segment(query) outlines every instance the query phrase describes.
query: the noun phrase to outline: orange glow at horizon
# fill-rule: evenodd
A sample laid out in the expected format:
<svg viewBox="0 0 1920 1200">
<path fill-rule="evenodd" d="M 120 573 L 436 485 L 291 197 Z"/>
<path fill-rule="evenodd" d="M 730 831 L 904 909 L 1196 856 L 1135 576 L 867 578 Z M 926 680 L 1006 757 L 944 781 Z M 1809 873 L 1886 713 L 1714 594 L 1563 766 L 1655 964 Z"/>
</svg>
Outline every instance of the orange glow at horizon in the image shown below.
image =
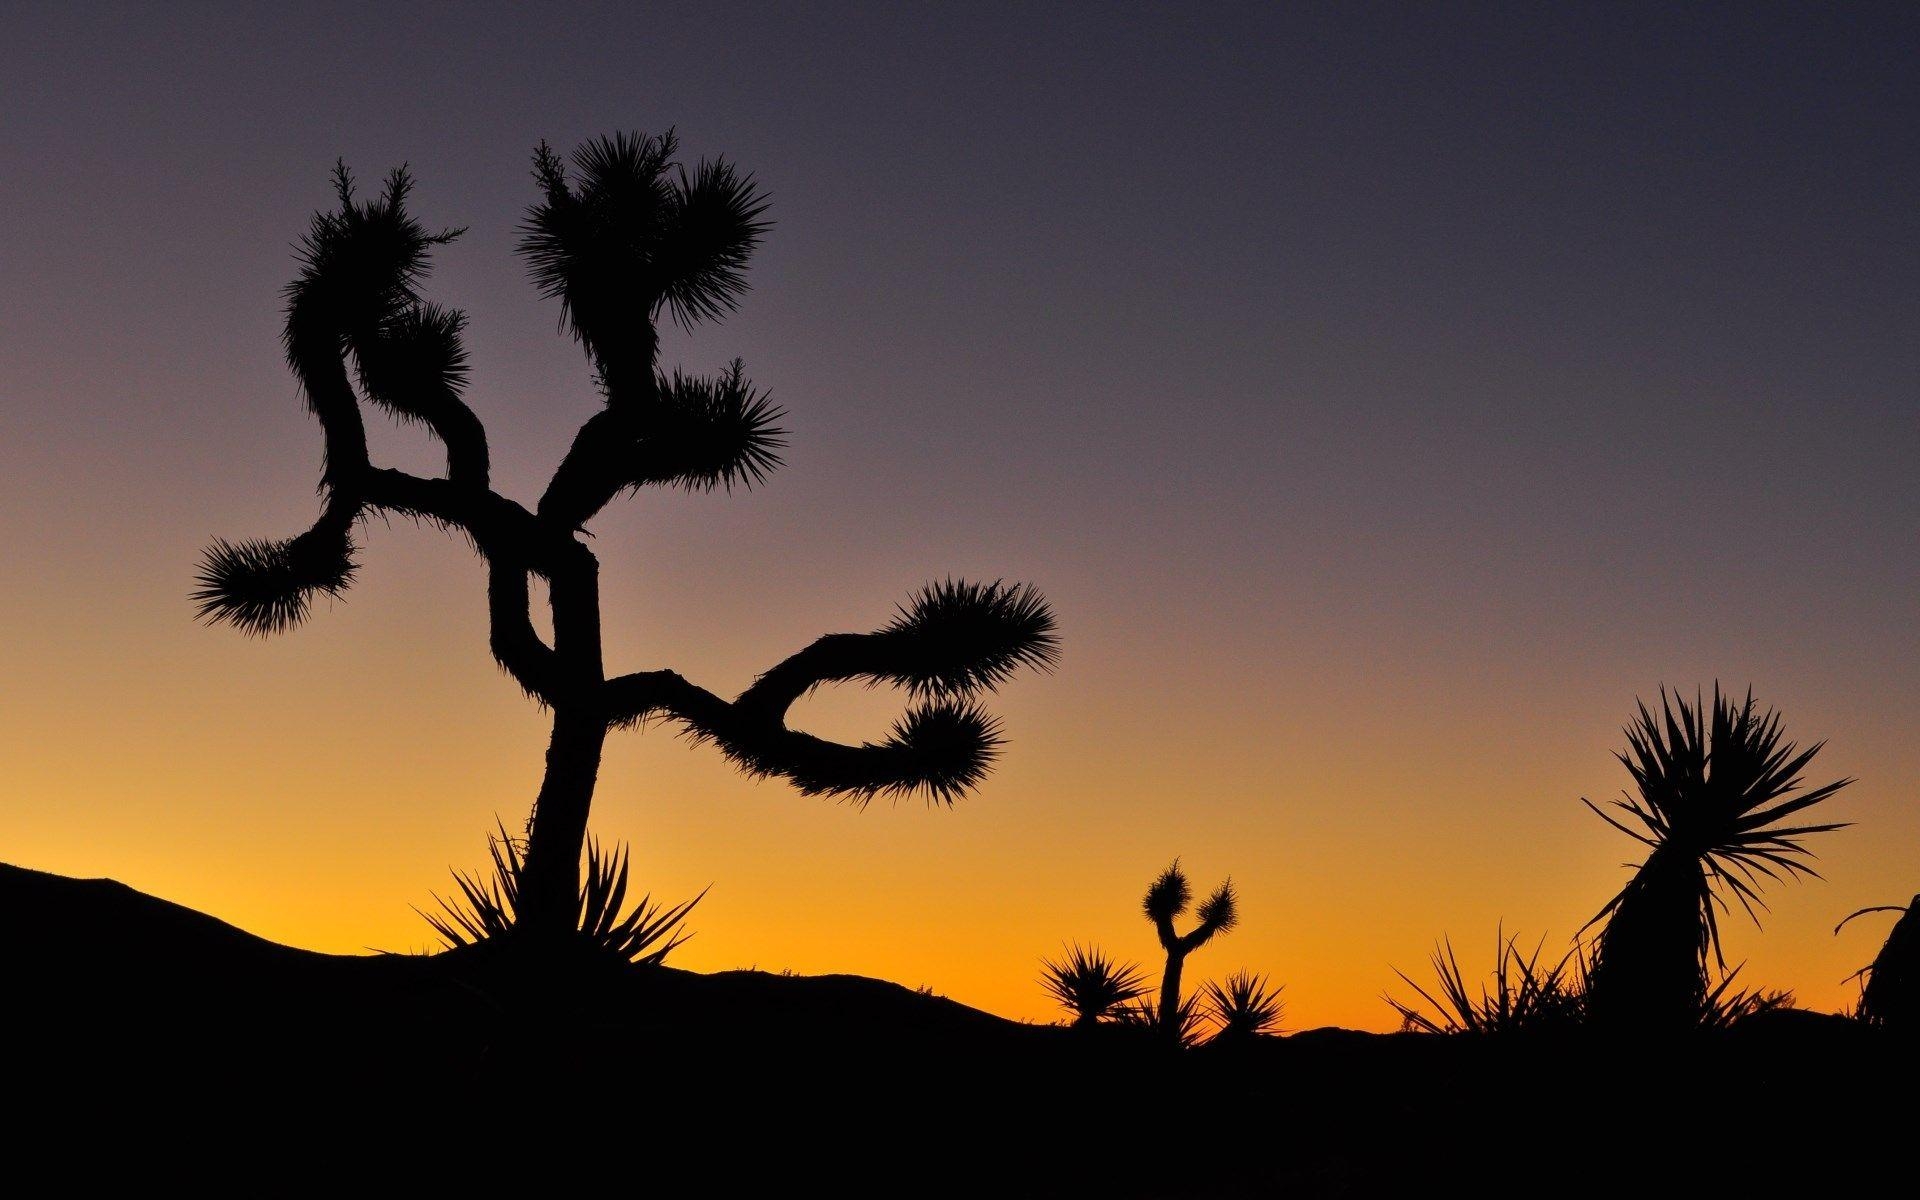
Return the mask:
<svg viewBox="0 0 1920 1200">
<path fill-rule="evenodd" d="M 1618 794 L 1617 723 L 1645 683 L 1606 697 L 1558 693 L 1526 666 L 1479 679 L 1447 652 L 1393 684 L 1342 679 L 1352 651 L 1330 627 L 1313 657 L 1291 651 L 1294 688 L 1260 690 L 1263 665 L 1244 629 L 1224 624 L 1153 644 L 1070 571 L 1031 571 L 1060 609 L 1069 652 L 1058 674 L 1019 678 L 994 701 L 1013 740 L 981 793 L 949 810 L 882 801 L 863 811 L 740 777 L 715 753 L 656 729 L 611 740 L 592 823 L 597 837 L 631 843 L 636 886 L 673 901 L 712 884 L 675 966 L 861 973 L 931 990 L 1018 1020 L 1056 1019 L 1036 981 L 1040 959 L 1070 941 L 1092 942 L 1158 972 L 1157 947 L 1137 905 L 1148 880 L 1177 854 L 1202 890 L 1230 874 L 1242 894 L 1242 923 L 1192 959 L 1189 988 L 1245 966 L 1286 985 L 1287 1027 L 1394 1028 L 1382 992 L 1406 993 L 1393 968 L 1427 981 L 1426 954 L 1444 934 L 1472 972 L 1490 965 L 1496 926 L 1553 956 L 1620 883 L 1635 848 L 1577 803 Z M 289 636 L 264 643 L 189 623 L 183 600 L 128 585 L 115 556 L 92 584 L 104 608 L 40 609 L 40 638 L 16 651 L 15 678 L 41 702 L 6 713 L 12 747 L 4 860 L 71 875 L 108 875 L 280 941 L 331 952 L 429 949 L 430 933 L 411 908 L 448 889 L 447 867 L 476 868 L 495 815 L 516 827 L 538 782 L 546 721 L 487 660 L 477 563 L 433 531 L 374 531 L 356 592 Z M 1740 918 L 1724 922 L 1730 957 L 1752 984 L 1791 988 L 1805 1005 L 1831 1010 L 1852 1002 L 1843 979 L 1878 947 L 1864 926 L 1837 940 L 1826 931 L 1853 907 L 1904 900 L 1898 836 L 1914 819 L 1896 787 L 1906 763 L 1866 753 L 1875 732 L 1865 698 L 1811 693 L 1783 699 L 1760 683 L 1800 741 L 1831 735 L 1815 775 L 1862 777 L 1830 807 L 1857 827 L 1815 840 L 1822 880 L 1771 887 L 1764 935 Z M 766 609 L 747 560 L 719 587 L 692 569 L 647 576 L 613 552 L 640 529 L 630 513 L 595 538 L 606 563 L 610 659 L 638 666 L 668 663 L 718 688 L 734 687 L 815 633 L 880 623 L 885 601 L 854 602 L 797 581 L 791 610 Z M 849 687 L 804 701 L 795 720 L 830 737 L 869 737 L 889 720 L 900 698 Z M 668 545 L 725 501 L 680 500 L 654 506 L 652 540 Z M 154 562 L 155 575 L 183 586 L 186 566 Z M 632 630 L 651 625 L 661 648 L 646 652 Z"/>
<path fill-rule="evenodd" d="M 1659 687 L 1752 689 L 1800 745 L 1827 740 L 1806 783 L 1857 777 L 1821 814 L 1853 825 L 1808 839 L 1823 879 L 1768 884 L 1761 932 L 1734 906 L 1721 925 L 1742 982 L 1838 1010 L 1887 927 L 1840 917 L 1920 891 L 1920 353 L 1910 325 L 1919 270 L 1910 39 L 1884 14 L 1634 12 L 1273 5 L 1110 19 L 1076 6 L 947 9 L 615 6 L 574 21 L 525 5 L 453 23 L 432 9 L 340 16 L 291 6 L 38 6 L 10 15 L 0 54 L 8 164 L 0 195 L 0 862 L 122 882 L 285 943 L 338 953 L 429 948 L 419 908 L 486 860 L 486 833 L 522 823 L 538 786 L 548 723 L 489 658 L 482 563 L 453 538 L 402 522 L 365 529 L 357 583 L 292 633 L 260 641 L 193 621 L 194 566 L 211 538 L 289 537 L 312 522 L 322 442 L 283 363 L 281 292 L 337 157 L 367 185 L 406 161 L 423 225 L 469 231 L 437 252 L 423 295 L 468 313 L 469 403 L 488 428 L 497 490 L 531 503 L 599 400 L 589 366 L 515 256 L 534 143 L 678 125 L 687 161 L 723 154 L 766 185 L 774 221 L 737 315 L 665 336 L 661 366 L 706 374 L 737 356 L 787 415 L 786 465 L 750 492 L 621 496 L 593 523 L 609 671 L 671 668 L 724 695 L 825 632 L 874 630 L 919 586 L 944 577 L 1033 582 L 1058 614 L 1063 660 L 986 698 L 1010 741 L 981 790 L 951 808 L 811 800 L 658 728 L 610 737 L 590 829 L 631 847 L 635 886 L 671 903 L 710 887 L 673 966 L 873 975 L 1026 1021 L 1053 1021 L 1039 962 L 1077 940 L 1159 970 L 1141 894 L 1176 855 L 1201 893 L 1231 876 L 1241 923 L 1188 961 L 1188 989 L 1246 968 L 1285 986 L 1286 1027 L 1395 1028 L 1388 1004 L 1446 936 L 1471 977 L 1490 969 L 1497 928 L 1555 960 L 1643 852 L 1580 805 L 1620 794 L 1622 725 Z M 903 697 L 841 686 L 796 705 L 794 727 L 854 741 L 882 735 Z M 368 414 L 376 463 L 435 473 L 433 445 Z"/>
</svg>

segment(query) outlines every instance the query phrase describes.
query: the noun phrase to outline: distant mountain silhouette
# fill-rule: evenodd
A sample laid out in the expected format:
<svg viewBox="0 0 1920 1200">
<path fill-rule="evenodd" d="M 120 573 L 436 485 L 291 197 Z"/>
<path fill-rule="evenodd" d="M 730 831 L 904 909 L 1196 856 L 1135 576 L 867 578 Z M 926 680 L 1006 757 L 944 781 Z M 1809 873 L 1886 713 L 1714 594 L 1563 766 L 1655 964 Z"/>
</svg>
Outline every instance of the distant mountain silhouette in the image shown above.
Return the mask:
<svg viewBox="0 0 1920 1200">
<path fill-rule="evenodd" d="M 484 945 L 433 955 L 322 955 L 275 944 L 207 916 L 117 884 L 0 866 L 0 1025 L 9 1035 L 4 1094 L 22 1109 L 15 1146 L 38 1124 L 60 1135 L 186 1137 L 201 1179 L 241 1162 L 232 1146 L 274 1144 L 278 1162 L 357 1155 L 368 1145 L 435 1143 L 434 1174 L 485 1169 L 494 1141 L 513 1152 L 495 1171 L 600 1172 L 736 1195 L 824 1185 L 841 1195 L 1368 1196 L 1433 1190 L 1448 1181 L 1497 1177 L 1579 1194 L 1641 1182 L 1650 1164 L 1633 1147 L 1595 1159 L 1593 1139 L 1631 1128 L 1653 1096 L 1680 1102 L 1689 1116 L 1662 1152 L 1660 1180 L 1779 1186 L 1801 1167 L 1835 1188 L 1853 1172 L 1904 1166 L 1912 1044 L 1860 1022 L 1785 1010 L 1732 1029 L 1669 1042 L 1554 1036 L 1485 1039 L 1320 1030 L 1185 1051 L 1117 1027 L 1027 1026 L 890 983 L 857 977 L 609 968 L 604 955 L 554 959 L 531 987 L 525 962 Z M 1204 1122 L 1204 1153 L 1189 1139 L 1143 1136 L 1137 1124 L 1145 1097 Z M 1797 1159 L 1739 1153 L 1762 1126 L 1783 1128 Z M 566 1148 L 543 1168 L 530 1152 Z"/>
</svg>

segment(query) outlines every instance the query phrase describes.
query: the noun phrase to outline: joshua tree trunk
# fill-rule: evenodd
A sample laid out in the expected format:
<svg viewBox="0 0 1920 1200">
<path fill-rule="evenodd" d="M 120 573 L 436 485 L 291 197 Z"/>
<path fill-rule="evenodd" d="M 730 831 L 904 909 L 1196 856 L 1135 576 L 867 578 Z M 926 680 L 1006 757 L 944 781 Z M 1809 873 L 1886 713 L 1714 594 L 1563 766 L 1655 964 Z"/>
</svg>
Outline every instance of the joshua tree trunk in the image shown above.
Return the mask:
<svg viewBox="0 0 1920 1200">
<path fill-rule="evenodd" d="M 1596 946 L 1587 994 L 1592 1018 L 1598 1023 L 1655 1031 L 1682 1029 L 1697 1021 L 1706 989 L 1705 973 L 1707 944 L 1702 909 L 1707 886 L 1700 858 L 1679 847 L 1666 843 L 1654 849 L 1628 886 Z"/>
<path fill-rule="evenodd" d="M 1163 976 L 1158 1013 L 1160 1026 L 1163 1033 L 1177 1043 L 1180 1039 L 1180 1001 L 1181 979 L 1186 950 L 1180 947 L 1177 943 L 1167 947 L 1167 960 Z"/>
<path fill-rule="evenodd" d="M 527 824 L 528 850 L 520 881 L 519 929 L 536 937 L 562 937 L 575 930 L 579 903 L 579 865 L 609 721 L 600 698 L 604 685 L 597 558 L 567 532 L 553 531 L 545 520 L 558 552 L 550 551 L 549 596 L 554 633 L 553 654 L 557 670 L 552 730 L 542 785 Z"/>
<path fill-rule="evenodd" d="M 556 710 L 543 782 L 528 824 L 528 849 L 521 878 L 518 916 L 522 930 L 537 937 L 563 936 L 574 930 L 579 902 L 579 865 L 607 727 L 603 717 Z"/>
</svg>

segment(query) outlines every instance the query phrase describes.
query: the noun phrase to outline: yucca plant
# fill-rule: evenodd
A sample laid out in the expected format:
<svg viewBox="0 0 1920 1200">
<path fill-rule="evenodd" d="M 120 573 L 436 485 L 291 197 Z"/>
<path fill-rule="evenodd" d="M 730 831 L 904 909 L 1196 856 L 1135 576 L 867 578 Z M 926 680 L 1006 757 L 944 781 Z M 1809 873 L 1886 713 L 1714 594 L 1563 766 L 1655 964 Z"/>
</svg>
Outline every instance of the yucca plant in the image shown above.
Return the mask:
<svg viewBox="0 0 1920 1200">
<path fill-rule="evenodd" d="M 1097 947 L 1082 947 L 1076 943 L 1067 947 L 1061 960 L 1043 959 L 1041 982 L 1046 991 L 1073 1016 L 1072 1025 L 1077 1028 L 1089 1027 L 1114 1018 L 1121 1008 L 1143 995 L 1146 989 L 1146 977 L 1138 964 L 1117 962 Z"/>
<path fill-rule="evenodd" d="M 611 674 L 604 660 L 599 566 L 584 529 L 615 497 L 650 487 L 700 492 L 754 486 L 781 464 L 780 412 L 735 363 L 711 378 L 660 369 L 658 324 L 664 316 L 686 329 L 730 314 L 747 290 L 746 266 L 768 230 L 767 199 L 753 178 L 718 158 L 683 167 L 671 133 L 595 138 L 566 161 L 542 142 L 533 156 L 538 197 L 527 212 L 520 249 L 538 292 L 559 302 L 562 326 L 585 352 L 599 409 L 583 422 L 537 503 L 525 506 L 492 488 L 487 431 L 466 400 L 465 316 L 420 297 L 432 254 L 460 232 L 429 233 L 407 210 L 413 182 L 403 167 L 373 199 L 361 199 L 344 164 L 335 169 L 336 205 L 313 218 L 286 294 L 285 355 L 325 439 L 321 514 L 310 529 L 290 539 L 213 543 L 199 567 L 199 614 L 259 636 L 284 632 L 309 617 L 315 599 L 342 597 L 356 574 L 356 537 L 399 516 L 457 533 L 487 561 L 491 653 L 552 719 L 545 774 L 529 820 L 514 921 L 558 938 L 573 928 L 590 807 L 609 731 L 672 722 L 755 776 L 784 776 L 802 793 L 854 799 L 915 794 L 949 805 L 985 778 L 1001 746 L 999 726 L 979 700 L 1024 667 L 1049 668 L 1058 653 L 1052 613 L 1029 586 L 948 581 L 924 587 L 875 633 L 827 635 L 765 671 L 730 701 L 667 669 Z M 909 692 L 911 706 L 885 739 L 842 745 L 788 727 L 789 708 L 819 685 L 848 681 L 895 684 Z M 427 478 L 374 464 L 364 424 L 369 410 L 424 427 L 445 446 L 445 474 Z M 533 579 L 543 581 L 553 636 L 543 637 L 528 612 Z"/>
<path fill-rule="evenodd" d="M 1394 971 L 1424 1001 L 1425 1009 L 1386 995 L 1385 1000 L 1401 1017 L 1403 1031 L 1442 1034 L 1502 1034 L 1572 1026 L 1581 1020 L 1583 966 L 1575 951 L 1547 968 L 1540 964 L 1542 940 L 1530 954 L 1517 949 L 1517 937 L 1505 937 L 1502 930 L 1496 934 L 1496 953 L 1490 988 L 1485 982 L 1476 989 L 1468 983 L 1448 939 L 1443 939 L 1430 958 L 1437 982 L 1434 991 L 1427 990 L 1403 972 Z"/>
<path fill-rule="evenodd" d="M 1626 732 L 1629 750 L 1616 754 L 1634 779 L 1635 793 L 1611 804 L 1638 825 L 1636 829 L 1583 797 L 1588 807 L 1650 851 L 1629 882 L 1582 929 L 1603 925 L 1593 943 L 1587 996 L 1589 1015 L 1597 1023 L 1648 1030 L 1675 1030 L 1695 1024 L 1707 1000 L 1709 960 L 1725 971 L 1716 912 L 1730 892 L 1757 924 L 1763 882 L 1814 873 L 1801 838 L 1844 827 L 1839 823 L 1793 824 L 1789 819 L 1823 802 L 1853 781 L 1846 778 L 1802 792 L 1801 775 L 1824 743 L 1801 750 L 1783 739 L 1779 715 L 1758 709 L 1750 692 L 1742 703 L 1722 695 L 1716 684 L 1710 709 L 1663 692 L 1658 717 L 1643 704 Z"/>
<path fill-rule="evenodd" d="M 1920 894 L 1907 906 L 1876 906 L 1858 910 L 1835 926 L 1835 934 L 1856 917 L 1874 912 L 1890 911 L 1902 913 L 1872 963 L 1854 975 L 1863 981 L 1860 999 L 1854 1015 L 1868 1024 L 1909 1032 L 1920 1030 Z"/>
<path fill-rule="evenodd" d="M 1144 1031 L 1156 1038 L 1163 1039 L 1180 1048 L 1189 1048 L 1197 1044 L 1204 1021 L 1199 995 L 1186 997 L 1174 1010 L 1163 1009 L 1149 997 L 1144 996 L 1120 1007 L 1115 1014 L 1116 1024 Z M 1172 1020 L 1163 1019 L 1163 1013 L 1173 1013 Z"/>
<path fill-rule="evenodd" d="M 1792 1007 L 1796 999 L 1791 991 L 1776 989 L 1769 990 L 1736 988 L 1735 983 L 1743 964 L 1728 971 L 1704 994 L 1700 1008 L 1696 1014 L 1695 1023 L 1702 1029 L 1728 1029 L 1757 1014 Z"/>
<path fill-rule="evenodd" d="M 588 838 L 587 859 L 575 921 L 575 934 L 594 950 L 635 966 L 655 966 L 692 935 L 681 928 L 686 917 L 706 893 L 669 908 L 654 902 L 645 894 L 631 909 L 626 908 L 630 863 L 625 845 L 617 846 L 611 854 L 604 853 L 596 840 Z M 452 898 L 433 896 L 441 911 L 420 913 L 450 949 L 507 937 L 517 930 L 526 860 L 523 845 L 500 827 L 498 836 L 489 837 L 492 874 L 486 877 L 456 871 L 454 875 L 459 894 Z"/>
<path fill-rule="evenodd" d="M 1228 976 L 1224 983 L 1209 981 L 1203 990 L 1202 1012 L 1214 1025 L 1213 1043 L 1236 1044 L 1251 1041 L 1261 1036 L 1276 1033 L 1285 1008 L 1281 996 L 1282 986 L 1269 987 L 1266 975 L 1241 970 Z"/>
<path fill-rule="evenodd" d="M 1186 957 L 1219 934 L 1230 930 L 1237 922 L 1237 901 L 1230 878 L 1197 908 L 1197 925 L 1184 935 L 1175 930 L 1174 919 L 1185 914 L 1191 902 L 1191 888 L 1177 858 L 1149 887 L 1143 901 L 1144 913 L 1153 924 L 1166 956 L 1159 1002 L 1153 1011 L 1159 1015 L 1183 1011 L 1180 996 L 1182 970 Z M 1184 1025 L 1171 1021 L 1159 1021 L 1156 1026 L 1173 1040 L 1185 1042 Z"/>
</svg>

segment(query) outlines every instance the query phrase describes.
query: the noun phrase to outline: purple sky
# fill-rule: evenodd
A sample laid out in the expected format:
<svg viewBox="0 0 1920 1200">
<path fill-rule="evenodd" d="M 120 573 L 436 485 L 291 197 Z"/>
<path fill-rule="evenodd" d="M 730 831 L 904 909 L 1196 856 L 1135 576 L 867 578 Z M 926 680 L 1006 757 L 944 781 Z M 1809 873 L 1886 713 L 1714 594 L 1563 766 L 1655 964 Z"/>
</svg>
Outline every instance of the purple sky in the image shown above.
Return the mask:
<svg viewBox="0 0 1920 1200">
<path fill-rule="evenodd" d="M 1070 657 L 1013 734 L 1039 761 L 1080 762 L 1139 747 L 1141 789 L 1230 790 L 1281 762 L 1317 778 L 1384 753 L 1477 777 L 1498 756 L 1436 750 L 1472 727 L 1490 741 L 1562 737 L 1591 772 L 1538 795 L 1606 869 L 1627 854 L 1573 800 L 1619 787 L 1607 756 L 1634 701 L 1662 684 L 1756 686 L 1802 738 L 1829 736 L 1888 832 L 1906 836 L 1920 720 L 1919 404 L 1920 12 L 1909 6 L 1084 6 L 372 6 L 12 5 L 0 23 L 0 532 L 8 545 L 0 614 L 18 634 L 0 662 L 0 738 L 35 780 L 55 777 L 50 731 L 97 723 L 123 685 L 68 679 L 70 665 L 134 654 L 140 676 L 165 676 L 185 721 L 258 649 L 192 626 L 184 596 L 195 553 L 210 538 L 291 534 L 309 519 L 319 442 L 278 359 L 278 289 L 336 156 L 368 182 L 409 161 L 423 220 L 472 230 L 442 256 L 428 293 L 471 313 L 475 405 L 491 427 L 502 490 L 530 498 L 592 404 L 584 367 L 512 256 L 533 143 L 677 124 L 688 155 L 725 154 L 765 182 L 777 219 L 738 317 L 669 342 L 668 357 L 707 370 L 737 354 L 790 411 L 790 465 L 764 495 L 608 516 L 596 529 L 632 653 L 647 663 L 696 653 L 649 643 L 658 631 L 777 627 L 765 645 L 700 649 L 707 667 L 737 682 L 816 631 L 870 624 L 916 583 L 947 572 L 1035 579 L 1060 607 Z M 0 829 L 22 845 L 79 846 L 88 818 L 24 816 L 38 800 L 0 790 Z M 1862 867 L 1862 903 L 1903 901 L 1920 875 Z M 446 589 L 462 641 L 484 668 L 472 594 Z M 419 632 L 380 600 L 355 598 L 393 642 Z M 1287 750 L 1235 740 L 1245 728 L 1306 729 Z M 1134 874 L 1181 850 L 1173 832 L 1129 863 Z M 1295 808 L 1350 837 L 1337 802 Z M 395 436 L 390 452 L 425 467 L 421 445 Z"/>
</svg>

